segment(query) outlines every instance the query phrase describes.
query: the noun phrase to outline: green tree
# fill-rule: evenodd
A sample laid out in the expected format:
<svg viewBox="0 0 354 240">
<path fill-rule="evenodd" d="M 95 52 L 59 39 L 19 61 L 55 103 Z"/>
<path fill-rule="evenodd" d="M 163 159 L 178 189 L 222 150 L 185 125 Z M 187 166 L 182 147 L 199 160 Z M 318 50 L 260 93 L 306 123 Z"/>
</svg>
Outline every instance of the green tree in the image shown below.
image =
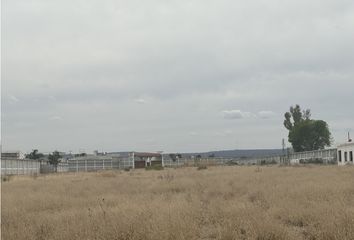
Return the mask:
<svg viewBox="0 0 354 240">
<path fill-rule="evenodd" d="M 325 121 L 321 120 L 315 120 L 311 119 L 311 111 L 308 109 L 302 111 L 299 105 L 294 106 L 296 107 L 290 107 L 290 111 L 285 113 L 285 117 L 284 124 L 285 128 L 289 130 L 288 140 L 292 145 L 295 152 L 308 151 L 323 149 L 327 146 L 331 146 L 331 134 L 329 130 L 328 125 Z"/>
<path fill-rule="evenodd" d="M 285 115 L 284 126 L 290 131 L 296 126 L 302 122 L 311 118 L 311 113 L 310 109 L 305 109 L 307 110 L 302 111 L 299 105 L 295 105 L 295 107 L 291 106 L 290 109 L 290 111 L 285 113 Z"/>
<path fill-rule="evenodd" d="M 61 160 L 60 160 L 62 157 L 59 153 L 58 151 L 55 151 L 51 154 L 49 154 L 48 159 L 50 164 L 54 166 L 55 170 L 55 172 L 57 171 L 57 167 Z"/>
<path fill-rule="evenodd" d="M 26 158 L 31 159 L 39 159 L 45 156 L 43 154 L 38 152 L 38 149 L 34 149 L 31 153 L 26 155 Z"/>
</svg>

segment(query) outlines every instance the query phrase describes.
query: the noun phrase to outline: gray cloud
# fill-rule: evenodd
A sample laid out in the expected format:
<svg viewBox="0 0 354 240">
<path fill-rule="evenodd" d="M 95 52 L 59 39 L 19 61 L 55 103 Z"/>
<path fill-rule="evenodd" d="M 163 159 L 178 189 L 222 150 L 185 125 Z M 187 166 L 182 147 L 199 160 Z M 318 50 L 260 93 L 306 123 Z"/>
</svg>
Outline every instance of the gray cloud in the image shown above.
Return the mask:
<svg viewBox="0 0 354 240">
<path fill-rule="evenodd" d="M 134 99 L 135 102 L 141 104 L 145 104 L 146 102 L 146 100 L 141 98 L 137 98 L 139 99 Z"/>
<path fill-rule="evenodd" d="M 279 0 L 261 1 L 163 1 L 159 0 L 147 1 L 71 1 L 16 0 L 4 2 L 3 67 L 3 99 L 2 116 L 3 148 L 29 150 L 35 147 L 48 151 L 55 149 L 72 150 L 83 148 L 91 151 L 97 148 L 108 151 L 130 150 L 200 151 L 221 148 L 270 148 L 279 146 L 282 138 L 288 136 L 282 125 L 283 114 L 293 103 L 312 109 L 313 117 L 326 120 L 333 130 L 335 141 L 340 142 L 345 138 L 345 130 L 353 127 L 354 113 L 351 109 L 354 70 L 354 2 L 350 0 L 323 0 L 287 2 Z M 47 121 L 56 116 L 60 116 L 60 121 Z"/>
<path fill-rule="evenodd" d="M 239 110 L 224 110 L 223 112 L 222 110 L 223 116 L 226 119 L 239 119 L 252 118 L 269 119 L 275 117 L 276 115 L 273 111 L 269 111 L 265 110 L 260 111 L 256 114 L 250 112 L 246 112 Z"/>
<path fill-rule="evenodd" d="M 258 114 L 259 117 L 263 119 L 268 119 L 274 117 L 275 117 L 276 114 L 274 112 L 270 111 L 262 110 L 264 111 L 259 111 Z"/>
<path fill-rule="evenodd" d="M 225 120 L 226 119 L 240 119 L 244 118 L 243 113 L 239 110 L 224 110 L 223 112 Z"/>
<path fill-rule="evenodd" d="M 254 117 L 254 114 L 253 114 L 249 112 L 244 112 L 240 110 L 225 110 L 221 113 L 223 113 L 225 119 L 240 119 Z"/>
<path fill-rule="evenodd" d="M 58 116 L 51 116 L 49 119 L 49 120 L 54 121 L 58 121 L 62 120 L 62 117 Z"/>
<path fill-rule="evenodd" d="M 18 103 L 20 101 L 16 96 L 12 95 L 11 94 L 8 98 L 10 103 Z"/>
</svg>

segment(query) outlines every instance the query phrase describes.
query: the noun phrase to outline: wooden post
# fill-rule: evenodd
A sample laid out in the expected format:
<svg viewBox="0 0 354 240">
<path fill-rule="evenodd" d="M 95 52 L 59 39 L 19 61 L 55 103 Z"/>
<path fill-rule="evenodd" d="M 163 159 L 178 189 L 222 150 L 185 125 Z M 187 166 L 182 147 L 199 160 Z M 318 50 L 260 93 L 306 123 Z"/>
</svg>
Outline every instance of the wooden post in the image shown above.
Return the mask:
<svg viewBox="0 0 354 240">
<path fill-rule="evenodd" d="M 135 169 L 135 160 L 134 151 L 132 154 L 132 161 L 133 169 Z"/>
</svg>

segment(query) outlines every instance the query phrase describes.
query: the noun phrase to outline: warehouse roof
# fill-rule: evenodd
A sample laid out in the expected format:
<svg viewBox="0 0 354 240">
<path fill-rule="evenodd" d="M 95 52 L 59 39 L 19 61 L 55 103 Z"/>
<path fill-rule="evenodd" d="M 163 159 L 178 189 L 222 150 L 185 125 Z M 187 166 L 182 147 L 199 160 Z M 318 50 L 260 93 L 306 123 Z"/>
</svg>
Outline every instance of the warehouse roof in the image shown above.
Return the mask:
<svg viewBox="0 0 354 240">
<path fill-rule="evenodd" d="M 134 156 L 139 157 L 160 157 L 162 156 L 161 153 L 157 153 L 143 152 L 134 152 Z"/>
</svg>

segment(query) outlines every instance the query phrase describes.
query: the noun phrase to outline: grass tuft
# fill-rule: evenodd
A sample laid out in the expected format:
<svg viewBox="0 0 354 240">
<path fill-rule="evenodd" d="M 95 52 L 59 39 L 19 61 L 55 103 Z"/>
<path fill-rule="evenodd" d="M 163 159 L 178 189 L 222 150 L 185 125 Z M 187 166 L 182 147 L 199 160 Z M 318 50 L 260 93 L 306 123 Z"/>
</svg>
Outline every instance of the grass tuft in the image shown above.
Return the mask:
<svg viewBox="0 0 354 240">
<path fill-rule="evenodd" d="M 236 166 L 201 168 L 209 171 L 198 171 L 194 168 L 165 169 L 161 171 L 147 171 L 140 169 L 128 172 L 101 172 L 57 174 L 33 177 L 11 177 L 2 184 L 2 219 L 1 224 L 2 238 L 20 240 L 31 239 L 62 240 L 86 239 L 147 240 L 202 239 L 229 240 L 237 239 L 250 240 L 263 240 L 354 239 L 354 167 L 321 166 L 311 165 L 311 167 L 280 167 Z"/>
</svg>

